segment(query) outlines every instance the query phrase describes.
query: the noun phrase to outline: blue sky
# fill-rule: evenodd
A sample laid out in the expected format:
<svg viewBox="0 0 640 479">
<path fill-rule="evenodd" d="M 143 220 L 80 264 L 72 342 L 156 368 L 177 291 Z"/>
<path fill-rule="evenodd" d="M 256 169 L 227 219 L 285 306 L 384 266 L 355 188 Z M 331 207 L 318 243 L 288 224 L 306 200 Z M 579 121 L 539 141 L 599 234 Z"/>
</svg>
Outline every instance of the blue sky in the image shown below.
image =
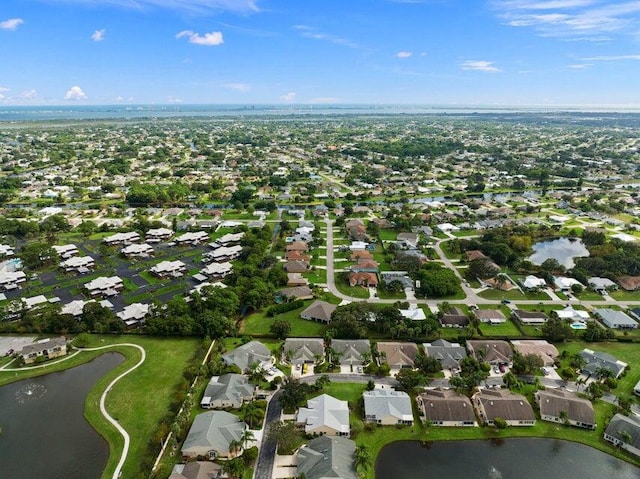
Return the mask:
<svg viewBox="0 0 640 479">
<path fill-rule="evenodd" d="M 0 1 L 0 104 L 237 103 L 328 103 L 538 105 L 601 105 L 640 106 L 640 1 L 571 0 L 10 0 Z"/>
</svg>

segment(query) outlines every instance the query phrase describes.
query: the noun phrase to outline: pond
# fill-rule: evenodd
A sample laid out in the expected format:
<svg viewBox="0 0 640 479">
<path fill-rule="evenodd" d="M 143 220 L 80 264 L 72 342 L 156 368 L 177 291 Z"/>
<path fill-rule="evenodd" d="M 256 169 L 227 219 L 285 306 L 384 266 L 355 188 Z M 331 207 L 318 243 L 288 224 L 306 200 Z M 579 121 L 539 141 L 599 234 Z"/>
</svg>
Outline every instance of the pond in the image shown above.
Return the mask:
<svg viewBox="0 0 640 479">
<path fill-rule="evenodd" d="M 546 241 L 534 244 L 533 249 L 534 253 L 528 259 L 534 264 L 539 265 L 549 258 L 555 259 L 568 270 L 574 266 L 574 258 L 579 257 L 585 257 L 589 256 L 589 252 L 580 239 L 559 238 L 554 240 Z"/>
<path fill-rule="evenodd" d="M 105 467 L 109 453 L 108 444 L 89 424 L 84 417 L 85 400 L 88 393 L 98 380 L 124 360 L 121 354 L 109 353 L 100 356 L 88 363 L 71 369 L 9 384 L 0 388 L 0 471 L 0 476 L 15 479 L 99 479 Z"/>
<path fill-rule="evenodd" d="M 430 443 L 427 447 L 416 441 L 401 441 L 390 444 L 382 449 L 376 464 L 376 478 L 412 479 L 421 478 L 456 479 L 462 478 L 477 479 L 595 479 L 611 478 L 622 479 L 639 479 L 640 470 L 634 466 L 590 447 L 571 442 L 551 439 L 527 438 L 514 438 L 495 440 L 445 441 Z"/>
</svg>

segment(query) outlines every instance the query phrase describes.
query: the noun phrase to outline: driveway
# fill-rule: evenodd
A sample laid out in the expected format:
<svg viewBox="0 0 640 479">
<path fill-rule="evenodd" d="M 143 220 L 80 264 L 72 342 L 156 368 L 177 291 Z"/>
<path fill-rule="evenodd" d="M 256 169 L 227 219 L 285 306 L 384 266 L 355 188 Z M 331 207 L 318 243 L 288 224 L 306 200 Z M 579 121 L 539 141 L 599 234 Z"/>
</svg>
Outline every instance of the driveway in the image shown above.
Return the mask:
<svg viewBox="0 0 640 479">
<path fill-rule="evenodd" d="M 261 445 L 259 449 L 259 454 L 254 471 L 253 479 L 272 479 L 274 467 L 277 445 L 276 441 L 268 436 L 269 426 L 275 422 L 279 421 L 282 411 L 282 407 L 278 399 L 281 392 L 277 391 L 271 398 L 268 404 L 263 427 L 263 436 Z"/>
</svg>

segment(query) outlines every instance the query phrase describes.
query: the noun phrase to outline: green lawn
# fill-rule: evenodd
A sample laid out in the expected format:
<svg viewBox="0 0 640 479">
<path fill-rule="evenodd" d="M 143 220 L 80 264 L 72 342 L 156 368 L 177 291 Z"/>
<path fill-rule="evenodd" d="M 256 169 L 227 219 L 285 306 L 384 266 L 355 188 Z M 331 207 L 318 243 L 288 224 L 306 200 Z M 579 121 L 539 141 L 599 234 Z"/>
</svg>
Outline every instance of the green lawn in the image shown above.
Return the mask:
<svg viewBox="0 0 640 479">
<path fill-rule="evenodd" d="M 621 301 L 640 301 L 640 290 L 631 292 L 622 290 L 610 292 L 610 296 L 616 300 Z"/>
<path fill-rule="evenodd" d="M 380 240 L 385 241 L 396 241 L 398 233 L 396 231 L 388 229 L 380 229 L 378 237 L 379 235 Z"/>
<path fill-rule="evenodd" d="M 271 318 L 266 316 L 266 311 L 251 314 L 242 320 L 240 330 L 242 334 L 259 335 L 263 335 L 270 334 L 269 328 L 275 319 L 283 319 L 288 320 L 291 324 L 292 328 L 289 337 L 322 337 L 327 327 L 326 325 L 312 321 L 305 320 L 300 318 L 300 314 L 312 301 L 310 300 L 305 302 L 305 306 L 301 308 L 281 314 Z"/>
<path fill-rule="evenodd" d="M 479 329 L 485 337 L 500 336 L 510 336 L 517 337 L 522 335 L 514 323 L 509 319 L 504 323 L 494 325 L 487 323 L 480 323 Z"/>
<path fill-rule="evenodd" d="M 326 283 L 326 270 L 322 269 L 316 269 L 315 271 L 311 271 L 303 274 L 304 277 L 312 284 L 322 284 Z"/>
<path fill-rule="evenodd" d="M 506 299 L 511 300 L 550 300 L 549 296 L 543 292 L 536 292 L 528 293 L 524 295 L 516 289 L 511 290 L 506 292 L 495 289 L 489 289 L 479 293 L 479 296 L 485 298 L 485 299 L 498 300 Z"/>
</svg>

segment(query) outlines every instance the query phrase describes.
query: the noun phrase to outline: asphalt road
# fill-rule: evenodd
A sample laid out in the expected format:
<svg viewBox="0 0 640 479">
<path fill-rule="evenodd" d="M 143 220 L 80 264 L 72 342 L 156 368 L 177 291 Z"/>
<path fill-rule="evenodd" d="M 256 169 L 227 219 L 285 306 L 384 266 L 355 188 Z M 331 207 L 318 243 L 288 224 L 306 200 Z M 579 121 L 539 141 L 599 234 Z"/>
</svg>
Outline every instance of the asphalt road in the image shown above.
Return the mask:
<svg viewBox="0 0 640 479">
<path fill-rule="evenodd" d="M 263 426 L 263 437 L 253 476 L 254 479 L 271 479 L 274 466 L 275 457 L 277 446 L 276 441 L 270 438 L 268 432 L 271 424 L 280 420 L 282 407 L 278 399 L 281 392 L 277 391 L 270 399 L 268 405 Z"/>
</svg>

